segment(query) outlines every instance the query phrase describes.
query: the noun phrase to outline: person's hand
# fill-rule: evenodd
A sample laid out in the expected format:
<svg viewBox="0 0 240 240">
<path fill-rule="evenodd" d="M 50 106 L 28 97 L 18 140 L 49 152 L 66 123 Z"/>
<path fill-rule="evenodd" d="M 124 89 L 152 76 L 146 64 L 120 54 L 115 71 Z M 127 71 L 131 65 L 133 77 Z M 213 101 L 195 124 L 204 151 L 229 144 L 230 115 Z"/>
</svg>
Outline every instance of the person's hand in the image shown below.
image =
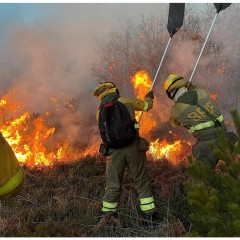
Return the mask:
<svg viewBox="0 0 240 240">
<path fill-rule="evenodd" d="M 186 86 L 186 87 L 188 90 L 192 90 L 196 88 L 197 87 L 190 82 L 188 82 Z"/>
<path fill-rule="evenodd" d="M 154 99 L 154 96 L 153 91 L 148 92 L 145 96 L 145 98 L 150 97 L 148 98 Z"/>
</svg>

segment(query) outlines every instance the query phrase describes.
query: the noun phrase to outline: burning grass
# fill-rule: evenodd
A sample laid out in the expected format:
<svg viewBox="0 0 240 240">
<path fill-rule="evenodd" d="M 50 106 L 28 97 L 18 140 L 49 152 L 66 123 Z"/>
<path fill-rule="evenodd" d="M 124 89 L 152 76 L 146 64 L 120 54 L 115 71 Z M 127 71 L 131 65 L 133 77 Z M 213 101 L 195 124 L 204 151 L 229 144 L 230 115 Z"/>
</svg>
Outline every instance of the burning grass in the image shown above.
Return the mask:
<svg viewBox="0 0 240 240">
<path fill-rule="evenodd" d="M 131 177 L 126 170 L 119 211 L 120 226 L 116 227 L 112 227 L 105 225 L 99 227 L 98 224 L 101 216 L 100 211 L 102 198 L 104 194 L 105 180 L 105 160 L 99 156 L 97 158 L 91 157 L 86 157 L 78 161 L 66 164 L 57 163 L 50 167 L 38 168 L 39 167 L 31 168 L 25 165 L 26 179 L 22 194 L 10 201 L 2 202 L 0 206 L 0 237 L 7 237 L 108 237 L 133 237 L 182 236 L 187 232 L 189 227 L 188 212 L 185 195 L 185 191 L 182 184 L 187 176 L 182 170 L 184 166 L 180 165 L 174 166 L 165 160 L 157 161 L 149 161 L 149 170 L 157 205 L 163 218 L 163 220 L 158 227 L 143 227 L 140 220 L 137 193 Z"/>
<path fill-rule="evenodd" d="M 51 97 L 51 101 L 55 103 L 56 107 L 55 111 L 49 111 L 41 113 L 31 113 L 25 110 L 24 106 L 19 103 L 13 101 L 7 96 L 3 96 L 0 100 L 0 130 L 13 149 L 18 159 L 21 163 L 32 167 L 37 166 L 50 166 L 56 162 L 65 162 L 74 161 L 89 154 L 93 156 L 97 154 L 100 142 L 99 134 L 90 127 L 91 135 L 83 136 L 85 144 L 77 142 L 81 139 L 75 131 L 86 125 L 79 123 L 80 114 L 80 109 L 78 109 L 78 102 L 71 98 L 68 104 L 60 104 L 57 98 Z M 142 120 L 140 123 L 140 135 L 151 141 L 150 150 L 148 155 L 156 160 L 166 158 L 174 164 L 180 164 L 179 159 L 183 159 L 181 155 L 189 148 L 189 143 L 182 140 L 180 136 L 169 141 L 168 137 L 173 131 L 164 132 L 160 140 L 159 136 L 152 137 L 152 133 L 158 131 L 157 122 L 151 112 L 143 114 Z M 143 70 L 136 73 L 131 79 L 136 97 L 143 99 L 145 94 L 149 91 L 152 83 L 150 79 L 149 74 Z M 64 128 L 72 128 L 71 132 L 67 129 L 63 130 L 59 118 L 67 118 L 67 123 Z M 91 127 L 91 122 L 86 120 L 86 122 Z M 97 128 L 95 120 L 94 122 L 96 128 Z M 140 113 L 138 112 L 137 119 Z"/>
</svg>

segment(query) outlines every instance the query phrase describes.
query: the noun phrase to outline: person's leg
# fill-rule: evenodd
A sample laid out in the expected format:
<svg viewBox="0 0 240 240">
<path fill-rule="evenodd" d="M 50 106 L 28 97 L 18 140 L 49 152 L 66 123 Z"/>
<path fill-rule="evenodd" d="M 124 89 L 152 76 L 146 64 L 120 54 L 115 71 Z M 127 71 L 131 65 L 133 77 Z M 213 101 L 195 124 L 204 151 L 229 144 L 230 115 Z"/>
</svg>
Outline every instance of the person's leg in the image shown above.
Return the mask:
<svg viewBox="0 0 240 240">
<path fill-rule="evenodd" d="M 115 212 L 117 208 L 119 199 L 121 194 L 124 172 L 126 164 L 124 159 L 124 155 L 122 150 L 120 149 L 113 149 L 115 150 L 111 150 L 110 155 L 107 161 L 106 172 L 106 189 L 105 195 L 103 199 L 103 203 L 102 212 L 107 213 L 111 212 Z"/>
<path fill-rule="evenodd" d="M 133 178 L 135 183 L 136 188 L 139 194 L 141 211 L 146 212 L 153 212 L 155 211 L 155 207 L 154 200 L 152 192 L 151 185 L 148 174 L 147 167 L 147 161 L 146 152 L 142 152 L 138 151 L 137 144 L 135 141 L 128 149 L 128 152 L 126 153 L 127 159 L 127 163 L 129 170 L 129 171 Z"/>
<path fill-rule="evenodd" d="M 200 161 L 206 165 L 211 166 L 209 167 L 215 168 L 216 165 L 219 159 L 214 155 L 209 145 L 208 141 L 199 141 L 198 143 L 194 145 L 192 149 L 192 153 L 194 157 L 195 158 L 199 161 Z"/>
</svg>

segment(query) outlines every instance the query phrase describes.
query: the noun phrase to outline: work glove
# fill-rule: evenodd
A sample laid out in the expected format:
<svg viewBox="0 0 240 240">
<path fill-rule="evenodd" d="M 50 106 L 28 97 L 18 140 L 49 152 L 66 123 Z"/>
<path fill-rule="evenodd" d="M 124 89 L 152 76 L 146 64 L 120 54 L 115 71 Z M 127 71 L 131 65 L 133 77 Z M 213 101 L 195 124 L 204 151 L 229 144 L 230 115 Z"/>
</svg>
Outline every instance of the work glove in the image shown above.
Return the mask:
<svg viewBox="0 0 240 240">
<path fill-rule="evenodd" d="M 145 98 L 149 98 L 148 97 L 152 99 L 154 99 L 154 96 L 153 91 L 148 92 L 145 96 Z"/>
<path fill-rule="evenodd" d="M 196 88 L 197 87 L 190 82 L 188 82 L 186 86 L 186 87 L 188 90 L 192 90 Z"/>
</svg>

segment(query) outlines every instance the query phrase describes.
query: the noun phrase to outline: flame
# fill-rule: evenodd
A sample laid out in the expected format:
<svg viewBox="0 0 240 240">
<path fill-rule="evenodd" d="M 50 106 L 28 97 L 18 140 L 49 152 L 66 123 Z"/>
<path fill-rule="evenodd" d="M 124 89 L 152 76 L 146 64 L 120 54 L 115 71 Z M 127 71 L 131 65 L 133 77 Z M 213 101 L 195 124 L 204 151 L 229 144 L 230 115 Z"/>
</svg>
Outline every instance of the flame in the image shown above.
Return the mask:
<svg viewBox="0 0 240 240">
<path fill-rule="evenodd" d="M 43 117 L 38 116 L 34 119 L 32 119 L 29 112 L 25 112 L 25 113 L 18 117 L 13 120 L 12 119 L 3 121 L 4 123 L 0 125 L 0 130 L 3 135 L 10 145 L 14 151 L 17 158 L 20 162 L 25 163 L 31 166 L 36 165 L 44 165 L 48 166 L 52 164 L 52 159 L 60 157 L 59 150 L 56 150 L 56 154 L 53 150 L 48 152 L 45 146 L 45 140 L 54 134 L 56 128 L 49 128 L 45 126 Z M 5 101 L 5 107 L 10 103 Z M 4 114 L 0 117 L 4 118 Z M 1 107 L 3 102 L 1 101 Z"/>
<path fill-rule="evenodd" d="M 142 70 L 140 71 L 138 71 L 131 79 L 132 85 L 133 83 L 134 91 L 135 95 L 137 95 L 137 98 L 144 99 L 144 97 L 148 92 L 151 87 L 152 83 L 152 82 L 149 75 L 146 71 Z M 152 114 L 148 112 L 149 113 L 145 113 L 142 115 L 141 124 L 140 133 L 142 136 L 146 136 L 152 128 L 153 129 L 156 125 L 156 121 L 153 120 Z M 138 120 L 140 116 L 141 112 L 137 112 L 136 115 L 136 119 Z"/>
<path fill-rule="evenodd" d="M 183 146 L 180 140 L 178 140 L 171 144 L 167 142 L 168 141 L 164 139 L 164 140 L 159 142 L 159 139 L 158 139 L 150 143 L 150 148 L 149 150 L 154 159 L 158 160 L 161 159 L 171 159 L 171 162 L 175 164 L 179 163 L 178 158 L 177 158 L 180 151 L 181 153 Z"/>
<path fill-rule="evenodd" d="M 218 94 L 214 93 L 210 94 L 210 97 L 214 100 L 216 101 L 217 99 Z"/>
<path fill-rule="evenodd" d="M 156 161 L 164 158 L 169 160 L 174 164 L 179 164 L 179 157 L 182 153 L 186 145 L 190 145 L 188 142 L 182 141 L 179 139 L 172 143 L 169 142 L 165 139 L 161 140 L 157 139 L 150 142 L 150 146 L 149 150 L 148 155 L 153 157 Z M 134 88 L 134 92 L 137 98 L 143 99 L 145 95 L 149 90 L 151 88 L 152 82 L 149 75 L 145 70 L 141 70 L 134 75 L 131 79 Z M 140 124 L 140 135 L 148 139 L 149 139 L 149 132 L 155 129 L 156 125 L 156 121 L 153 118 L 152 114 L 149 112 L 143 114 Z M 136 113 L 136 119 L 138 119 L 141 112 Z M 156 96 L 154 101 L 157 101 Z M 170 130 L 169 134 L 172 134 Z"/>
<path fill-rule="evenodd" d="M 92 155 L 97 153 L 99 144 L 96 141 L 96 145 L 91 146 L 85 150 L 81 150 L 77 147 L 74 148 L 67 140 L 58 138 L 54 135 L 56 131 L 55 127 L 48 127 L 45 118 L 51 115 L 51 112 L 46 112 L 42 114 L 34 113 L 32 115 L 28 112 L 25 112 L 17 117 L 9 116 L 13 114 L 15 109 L 21 109 L 20 104 L 9 101 L 7 97 L 2 98 L 4 99 L 0 99 L 0 131 L 12 148 L 16 156 L 20 163 L 25 164 L 31 167 L 36 166 L 49 166 L 58 161 L 63 161 L 65 162 L 75 160 L 87 155 Z M 57 99 L 52 97 L 51 100 L 56 103 L 57 111 L 60 111 Z"/>
<path fill-rule="evenodd" d="M 0 101 L 0 131 L 11 146 L 16 156 L 21 163 L 30 166 L 50 166 L 57 161 L 71 161 L 89 155 L 93 156 L 98 154 L 99 142 L 89 143 L 89 145 L 82 149 L 73 145 L 68 141 L 66 139 L 56 138 L 56 129 L 52 126 L 48 126 L 47 120 L 52 114 L 52 112 L 47 112 L 39 114 L 31 114 L 27 111 L 23 112 L 23 107 L 19 103 L 11 102 L 6 95 Z M 169 142 L 165 139 L 153 139 L 150 143 L 150 148 L 148 155 L 152 156 L 155 160 L 165 158 L 175 164 L 179 163 L 178 157 L 182 152 L 185 143 L 179 139 L 173 142 Z M 149 74 L 143 70 L 136 73 L 131 79 L 134 89 L 135 95 L 139 98 L 144 99 L 152 84 Z M 151 135 L 150 132 L 156 128 L 156 123 L 151 112 L 148 112 L 143 114 L 140 124 L 140 134 L 149 140 Z M 56 104 L 56 112 L 62 111 L 56 97 L 51 97 L 51 101 Z M 137 112 L 139 117 L 141 112 Z M 18 113 L 22 111 L 22 115 Z M 154 101 L 157 101 L 156 96 Z"/>
</svg>

